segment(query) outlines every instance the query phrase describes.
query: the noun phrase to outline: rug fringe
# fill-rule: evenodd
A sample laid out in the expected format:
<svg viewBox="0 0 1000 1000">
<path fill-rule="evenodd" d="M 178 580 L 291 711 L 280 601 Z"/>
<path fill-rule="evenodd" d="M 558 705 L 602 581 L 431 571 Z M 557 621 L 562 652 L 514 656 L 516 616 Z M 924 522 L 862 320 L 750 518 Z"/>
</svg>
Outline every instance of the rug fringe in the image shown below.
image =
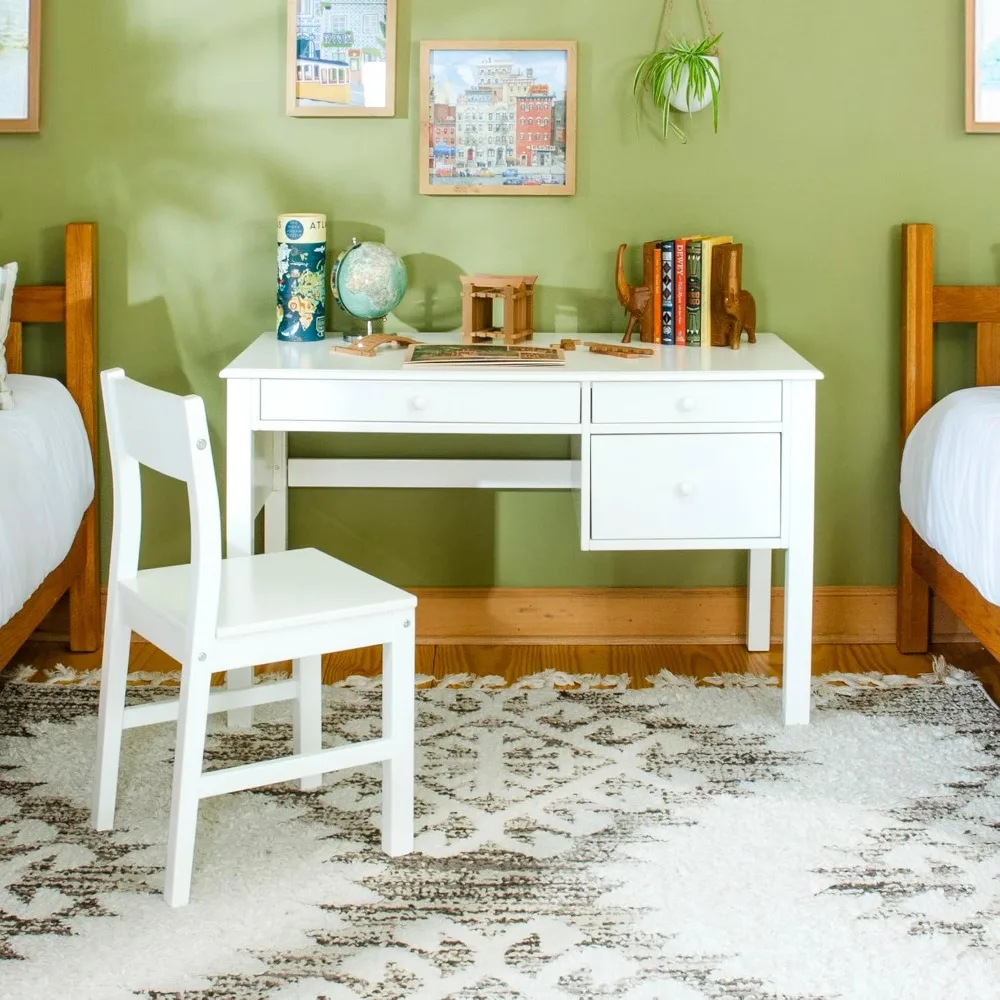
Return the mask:
<svg viewBox="0 0 1000 1000">
<path fill-rule="evenodd" d="M 452 674 L 439 678 L 423 674 L 416 675 L 416 686 L 421 689 L 518 690 L 593 690 L 620 692 L 630 689 L 631 680 L 628 674 L 578 674 L 550 669 L 521 677 L 509 683 L 501 676 L 466 673 Z M 973 674 L 949 664 L 941 655 L 934 655 L 929 672 L 915 676 L 891 674 L 833 672 L 812 678 L 812 687 L 853 692 L 869 689 L 907 688 L 940 685 L 966 685 L 979 683 Z M 701 678 L 677 675 L 666 669 L 645 678 L 652 688 L 711 686 L 719 688 L 743 688 L 778 687 L 781 681 L 775 676 L 725 673 Z M 33 683 L 69 687 L 100 687 L 100 668 L 81 670 L 57 663 L 42 674 L 30 665 L 18 665 L 8 676 L 9 683 Z M 129 686 L 134 687 L 177 687 L 180 681 L 180 671 L 163 672 L 141 671 L 129 674 Z M 381 687 L 381 676 L 352 675 L 330 686 L 360 690 L 373 690 Z M 271 683 L 290 678 L 288 671 L 271 671 L 260 678 L 260 683 Z"/>
</svg>

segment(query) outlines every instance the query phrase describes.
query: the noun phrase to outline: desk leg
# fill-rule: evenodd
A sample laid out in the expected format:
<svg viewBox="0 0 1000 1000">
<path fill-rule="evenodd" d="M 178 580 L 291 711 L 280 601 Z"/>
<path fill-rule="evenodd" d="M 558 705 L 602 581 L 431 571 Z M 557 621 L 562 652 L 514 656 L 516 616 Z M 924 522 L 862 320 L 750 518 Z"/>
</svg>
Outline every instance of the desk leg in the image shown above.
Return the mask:
<svg viewBox="0 0 1000 1000">
<path fill-rule="evenodd" d="M 753 652 L 767 652 L 770 648 L 771 590 L 772 578 L 772 549 L 756 549 L 748 552 L 747 623 L 747 650 Z"/>
<path fill-rule="evenodd" d="M 288 550 L 287 513 L 288 509 L 287 474 L 287 432 L 271 432 L 271 470 L 273 477 L 273 488 L 264 505 L 264 551 L 268 553 Z"/>
<path fill-rule="evenodd" d="M 792 383 L 789 393 L 792 403 L 787 433 L 791 436 L 786 454 L 790 463 L 789 490 L 789 536 L 785 564 L 785 607 L 783 663 L 783 712 L 785 725 L 808 724 L 810 715 L 813 596 L 815 439 L 815 384 L 810 381 Z"/>
<path fill-rule="evenodd" d="M 245 379 L 228 379 L 227 384 L 226 517 L 226 557 L 231 558 L 253 554 L 254 538 L 254 445 L 252 425 L 254 393 L 257 387 L 256 381 Z M 252 687 L 254 672 L 252 667 L 227 671 L 226 685 L 229 690 L 240 690 Z M 253 722 L 253 708 L 246 708 L 228 710 L 227 719 L 230 728 L 249 728 Z"/>
</svg>

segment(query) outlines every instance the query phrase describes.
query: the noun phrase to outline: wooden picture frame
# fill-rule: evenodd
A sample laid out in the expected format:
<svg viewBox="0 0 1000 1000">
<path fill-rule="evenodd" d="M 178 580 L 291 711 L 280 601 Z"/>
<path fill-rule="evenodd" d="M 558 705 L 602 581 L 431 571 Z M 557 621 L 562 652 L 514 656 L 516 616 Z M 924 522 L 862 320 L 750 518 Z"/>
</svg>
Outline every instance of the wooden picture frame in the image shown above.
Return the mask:
<svg viewBox="0 0 1000 1000">
<path fill-rule="evenodd" d="M 286 99 L 287 115 L 297 117 L 394 117 L 396 104 L 397 0 L 287 0 Z"/>
<path fill-rule="evenodd" d="M 421 42 L 420 68 L 419 192 L 428 195 L 533 196 L 576 194 L 577 42 L 564 40 L 511 41 L 449 40 Z M 504 129 L 501 146 L 496 145 L 496 131 Z"/>
<path fill-rule="evenodd" d="M 0 0 L 0 80 L 4 85 L 0 90 L 0 133 L 36 133 L 40 131 L 40 65 L 42 0 Z M 4 45 L 5 36 L 8 43 Z"/>
<path fill-rule="evenodd" d="M 1000 0 L 966 0 L 966 133 L 1000 133 Z"/>
</svg>

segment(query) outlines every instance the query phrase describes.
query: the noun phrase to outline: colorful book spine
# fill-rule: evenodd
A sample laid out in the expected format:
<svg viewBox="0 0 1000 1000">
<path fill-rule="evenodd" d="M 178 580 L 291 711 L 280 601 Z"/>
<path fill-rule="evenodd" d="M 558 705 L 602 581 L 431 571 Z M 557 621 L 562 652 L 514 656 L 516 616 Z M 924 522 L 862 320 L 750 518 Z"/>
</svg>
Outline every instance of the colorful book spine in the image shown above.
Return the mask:
<svg viewBox="0 0 1000 1000">
<path fill-rule="evenodd" d="M 702 241 L 698 239 L 691 239 L 687 247 L 687 343 L 691 346 L 701 346 L 702 255 Z"/>
<path fill-rule="evenodd" d="M 646 288 L 654 289 L 655 285 L 657 264 L 655 260 L 656 250 L 656 243 L 651 241 L 643 244 L 643 284 Z M 659 321 L 658 316 L 654 321 L 652 302 L 649 308 L 645 309 L 640 324 L 640 341 L 645 342 L 652 342 L 659 327 Z"/>
<path fill-rule="evenodd" d="M 654 241 L 654 256 L 653 279 L 651 290 L 651 340 L 655 343 L 662 343 L 662 241 Z"/>
<path fill-rule="evenodd" d="M 675 345 L 674 300 L 674 263 L 675 241 L 668 240 L 662 242 L 661 251 L 661 277 L 662 293 L 661 316 L 661 343 L 665 345 Z"/>
<path fill-rule="evenodd" d="M 675 345 L 680 346 L 687 345 L 687 247 L 688 241 L 684 239 L 676 239 L 675 245 L 674 291 L 675 335 Z"/>
</svg>

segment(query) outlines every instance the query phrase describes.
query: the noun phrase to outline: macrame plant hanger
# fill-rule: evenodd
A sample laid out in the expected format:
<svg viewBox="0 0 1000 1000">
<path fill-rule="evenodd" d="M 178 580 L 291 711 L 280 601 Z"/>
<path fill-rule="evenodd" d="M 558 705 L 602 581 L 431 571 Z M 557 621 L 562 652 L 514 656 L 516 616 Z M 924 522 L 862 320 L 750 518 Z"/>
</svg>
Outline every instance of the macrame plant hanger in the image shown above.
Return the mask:
<svg viewBox="0 0 1000 1000">
<path fill-rule="evenodd" d="M 657 37 L 657 48 L 665 47 L 670 42 L 669 25 L 670 17 L 673 11 L 674 0 L 664 0 Z M 697 0 L 699 12 L 703 27 L 709 38 L 714 38 L 717 33 L 708 6 L 707 0 Z M 713 47 L 712 54 L 719 57 L 721 48 L 717 45 Z"/>
</svg>

